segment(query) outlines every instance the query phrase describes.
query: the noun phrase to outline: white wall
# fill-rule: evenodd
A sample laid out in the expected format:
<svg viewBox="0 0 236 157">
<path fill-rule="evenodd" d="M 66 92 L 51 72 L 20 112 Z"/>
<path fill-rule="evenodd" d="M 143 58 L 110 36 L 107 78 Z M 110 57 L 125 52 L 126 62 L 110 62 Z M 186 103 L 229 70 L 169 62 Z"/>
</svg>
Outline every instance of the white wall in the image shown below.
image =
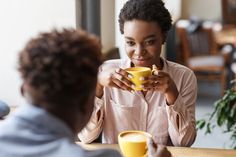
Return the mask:
<svg viewBox="0 0 236 157">
<path fill-rule="evenodd" d="M 0 18 L 1 22 L 0 33 L 0 99 L 6 102 L 10 105 L 18 105 L 24 103 L 24 101 L 20 95 L 19 89 L 21 82 L 19 75 L 16 69 L 17 65 L 17 59 L 18 53 L 23 47 L 26 42 L 31 37 L 39 32 L 44 31 L 51 30 L 52 28 L 71 27 L 75 28 L 76 23 L 75 18 L 75 0 L 0 0 Z"/>
<path fill-rule="evenodd" d="M 103 48 L 102 51 L 105 52 L 110 49 L 115 47 L 115 1 L 113 0 L 101 0 L 101 39 Z"/>
<path fill-rule="evenodd" d="M 178 20 L 181 16 L 181 11 L 182 7 L 181 9 L 182 0 L 173 0 L 175 1 L 171 0 L 163 0 L 164 4 L 165 2 L 165 7 L 167 8 L 171 15 L 173 23 L 174 21 L 175 23 L 177 19 Z"/>
<path fill-rule="evenodd" d="M 123 36 L 124 35 L 121 35 L 119 28 L 118 18 L 120 10 L 123 7 L 124 3 L 128 0 L 115 0 L 115 37 L 116 45 L 119 49 L 120 54 L 121 58 L 125 58 L 127 57 L 125 52 L 124 45 L 124 41 L 125 43 Z"/>
<path fill-rule="evenodd" d="M 196 16 L 201 19 L 207 20 L 220 21 L 221 19 L 221 0 L 182 0 L 182 17 L 184 18 L 188 18 L 191 16 Z"/>
</svg>

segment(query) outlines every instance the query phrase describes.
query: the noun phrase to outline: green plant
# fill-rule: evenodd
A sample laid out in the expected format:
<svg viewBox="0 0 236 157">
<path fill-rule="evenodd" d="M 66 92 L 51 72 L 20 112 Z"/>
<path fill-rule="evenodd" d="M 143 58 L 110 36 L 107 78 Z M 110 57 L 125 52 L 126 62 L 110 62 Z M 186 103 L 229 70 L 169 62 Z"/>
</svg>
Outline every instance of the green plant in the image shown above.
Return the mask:
<svg viewBox="0 0 236 157">
<path fill-rule="evenodd" d="M 230 140 L 232 141 L 231 146 L 234 149 L 236 149 L 236 89 L 235 91 L 236 87 L 235 82 L 232 83 L 234 83 L 232 88 L 227 90 L 226 91 L 225 95 L 214 103 L 214 109 L 213 111 L 207 119 L 201 119 L 197 121 L 197 129 L 201 129 L 205 128 L 205 134 L 209 134 L 212 133 L 213 129 L 216 127 L 224 128 L 223 129 L 223 133 L 229 133 L 230 135 Z"/>
</svg>

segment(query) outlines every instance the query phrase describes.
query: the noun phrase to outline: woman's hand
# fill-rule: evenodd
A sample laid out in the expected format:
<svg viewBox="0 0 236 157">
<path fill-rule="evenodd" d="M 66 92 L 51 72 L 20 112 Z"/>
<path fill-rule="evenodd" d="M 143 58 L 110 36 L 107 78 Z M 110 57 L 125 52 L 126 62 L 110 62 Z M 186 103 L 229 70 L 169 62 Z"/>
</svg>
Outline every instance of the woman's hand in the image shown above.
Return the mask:
<svg viewBox="0 0 236 157">
<path fill-rule="evenodd" d="M 147 78 L 144 79 L 149 81 L 146 82 L 148 83 L 143 84 L 144 89 L 147 90 L 154 90 L 165 94 L 166 95 L 167 103 L 170 104 L 174 104 L 174 103 L 177 98 L 179 93 L 175 84 L 171 77 L 170 78 L 169 74 L 161 71 L 155 70 L 151 76 Z"/>
<path fill-rule="evenodd" d="M 101 98 L 103 94 L 103 88 L 104 86 L 108 87 L 112 87 L 119 88 L 119 89 L 131 91 L 133 85 L 129 78 L 129 77 L 133 77 L 123 69 L 119 68 L 120 69 L 115 69 L 105 70 L 99 73 L 98 78 L 98 83 L 96 91 L 96 96 Z"/>
</svg>

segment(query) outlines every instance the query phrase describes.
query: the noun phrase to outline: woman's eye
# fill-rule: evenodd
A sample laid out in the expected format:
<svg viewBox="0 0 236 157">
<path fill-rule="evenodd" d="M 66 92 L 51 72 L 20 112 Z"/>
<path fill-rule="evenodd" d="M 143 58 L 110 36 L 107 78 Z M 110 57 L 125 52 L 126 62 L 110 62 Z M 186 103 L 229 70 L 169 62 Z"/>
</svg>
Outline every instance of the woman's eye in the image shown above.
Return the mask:
<svg viewBox="0 0 236 157">
<path fill-rule="evenodd" d="M 145 41 L 145 45 L 150 45 L 154 44 L 155 40 L 147 40 L 149 41 Z"/>
<path fill-rule="evenodd" d="M 130 46 L 133 46 L 135 43 L 132 41 L 126 41 L 126 44 Z"/>
</svg>

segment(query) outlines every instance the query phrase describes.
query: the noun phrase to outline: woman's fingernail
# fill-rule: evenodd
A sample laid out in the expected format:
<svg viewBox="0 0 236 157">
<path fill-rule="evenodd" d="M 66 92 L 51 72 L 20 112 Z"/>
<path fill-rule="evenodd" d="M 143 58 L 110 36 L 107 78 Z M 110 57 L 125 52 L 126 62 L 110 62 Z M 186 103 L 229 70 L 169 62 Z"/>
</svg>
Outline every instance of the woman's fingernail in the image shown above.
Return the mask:
<svg viewBox="0 0 236 157">
<path fill-rule="evenodd" d="M 132 78 L 134 77 L 130 74 L 128 74 L 128 78 Z"/>
<path fill-rule="evenodd" d="M 140 77 L 139 80 L 141 81 L 145 80 L 144 77 Z"/>
<path fill-rule="evenodd" d="M 143 91 L 148 91 L 148 89 L 144 88 L 143 87 Z"/>
<path fill-rule="evenodd" d="M 134 90 L 135 86 L 135 85 L 131 85 L 131 86 Z"/>
<path fill-rule="evenodd" d="M 118 69 L 114 70 L 118 73 L 120 72 L 120 69 Z"/>
</svg>

